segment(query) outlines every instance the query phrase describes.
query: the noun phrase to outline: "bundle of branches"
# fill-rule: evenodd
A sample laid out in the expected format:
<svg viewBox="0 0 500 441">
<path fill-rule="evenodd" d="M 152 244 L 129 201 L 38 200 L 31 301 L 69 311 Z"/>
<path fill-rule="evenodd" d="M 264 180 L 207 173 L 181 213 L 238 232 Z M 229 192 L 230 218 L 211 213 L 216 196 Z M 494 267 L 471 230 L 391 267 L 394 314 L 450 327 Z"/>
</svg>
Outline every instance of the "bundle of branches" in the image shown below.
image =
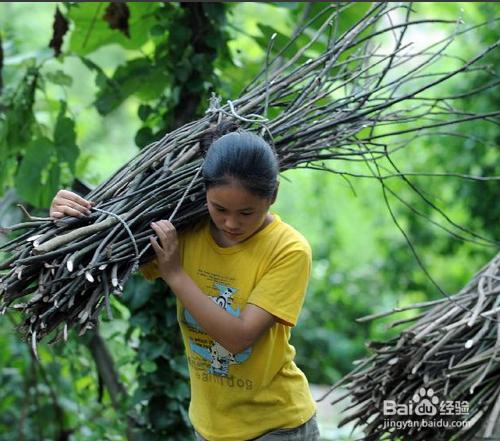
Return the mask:
<svg viewBox="0 0 500 441">
<path fill-rule="evenodd" d="M 473 32 L 475 27 L 464 28 L 458 21 L 411 18 L 411 5 L 374 4 L 352 27 L 341 32 L 343 13 L 353 5 L 339 3 L 325 8 L 302 24 L 291 39 L 276 52 L 271 49 L 277 42 L 276 36 L 271 37 L 264 69 L 242 92 L 240 97 L 223 105 L 214 98 L 205 116 L 170 133 L 148 147 L 85 197 L 97 203 L 87 218 L 65 218 L 59 221 L 32 218 L 7 230 L 25 229 L 23 233 L 0 248 L 11 255 L 0 267 L 3 272 L 0 281 L 0 311 L 9 308 L 23 311 L 26 317 L 21 330 L 31 339 L 36 354 L 36 342 L 51 333 L 55 340 L 66 336 L 68 327 L 78 326 L 81 332 L 92 326 L 102 308 L 109 308 L 109 296 L 119 293 L 129 277 L 139 265 L 151 259 L 153 254 L 148 245 L 151 221 L 169 217 L 179 229 L 188 226 L 206 214 L 203 183 L 199 175 L 203 160 L 200 150 L 200 142 L 212 125 L 223 117 L 236 121 L 244 128 L 257 131 L 271 142 L 276 149 L 282 171 L 299 166 L 329 170 L 324 161 L 334 159 L 376 163 L 410 143 L 405 136 L 420 137 L 426 130 L 477 119 L 498 122 L 499 112 L 474 114 L 454 108 L 451 104 L 455 96 L 438 97 L 435 88 L 451 78 L 486 69 L 478 64 L 498 43 L 486 48 L 468 61 L 449 55 L 445 52 L 458 36 Z M 406 41 L 406 34 L 434 23 L 451 26 L 450 35 L 417 49 Z M 305 30 L 317 29 L 305 43 Z M 443 71 L 442 60 L 455 67 Z M 499 83 L 494 81 L 478 93 Z M 294 51 L 294 55 L 287 59 L 284 55 Z M 402 136 L 388 144 L 397 134 Z"/>
<path fill-rule="evenodd" d="M 411 309 L 429 309 L 412 318 L 395 321 L 391 326 L 412 321 L 417 321 L 398 337 L 386 342 L 373 342 L 368 345 L 375 351 L 373 356 L 361 362 L 356 369 L 338 382 L 332 389 L 345 386 L 352 403 L 345 409 L 351 413 L 339 423 L 343 425 L 349 422 L 364 426 L 366 440 L 392 439 L 417 440 L 455 439 L 466 440 L 473 439 L 479 430 L 483 431 L 481 439 L 490 439 L 497 429 L 500 411 L 500 253 L 457 294 L 452 297 L 396 309 L 390 312 L 364 317 L 358 320 L 364 321 Z M 430 425 L 386 425 L 387 418 L 401 421 L 435 418 L 446 420 L 447 427 L 438 429 Z M 419 402 L 427 399 L 435 409 L 429 413 L 415 412 Z M 384 401 L 396 403 L 402 411 L 394 415 L 395 406 L 384 406 Z M 405 411 L 410 405 L 415 411 Z M 384 409 L 390 409 L 390 414 L 384 414 Z M 343 400 L 347 396 L 341 396 L 336 402 Z M 455 402 L 460 404 L 458 411 Z"/>
</svg>

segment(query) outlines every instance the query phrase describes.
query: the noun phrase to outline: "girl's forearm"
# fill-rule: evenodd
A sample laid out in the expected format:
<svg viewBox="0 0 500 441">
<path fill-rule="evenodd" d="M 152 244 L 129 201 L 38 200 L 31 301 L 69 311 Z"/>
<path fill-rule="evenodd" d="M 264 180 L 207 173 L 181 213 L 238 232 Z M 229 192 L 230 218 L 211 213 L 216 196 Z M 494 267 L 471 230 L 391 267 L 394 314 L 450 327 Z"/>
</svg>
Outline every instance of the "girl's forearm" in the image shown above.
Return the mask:
<svg viewBox="0 0 500 441">
<path fill-rule="evenodd" d="M 205 295 L 190 277 L 183 271 L 179 271 L 174 274 L 163 278 L 181 302 L 207 334 L 220 344 L 226 349 L 232 353 L 237 353 L 242 351 L 251 345 L 252 341 L 247 341 L 247 336 L 244 329 L 244 323 L 241 318 L 233 316 L 211 300 L 209 296 Z"/>
</svg>

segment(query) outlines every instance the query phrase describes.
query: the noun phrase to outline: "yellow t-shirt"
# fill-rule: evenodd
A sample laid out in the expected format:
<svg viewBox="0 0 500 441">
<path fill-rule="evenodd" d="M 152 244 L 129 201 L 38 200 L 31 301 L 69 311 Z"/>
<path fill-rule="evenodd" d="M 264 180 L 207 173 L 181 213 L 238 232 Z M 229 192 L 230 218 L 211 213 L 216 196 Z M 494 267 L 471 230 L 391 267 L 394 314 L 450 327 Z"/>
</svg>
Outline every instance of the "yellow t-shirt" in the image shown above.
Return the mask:
<svg viewBox="0 0 500 441">
<path fill-rule="evenodd" d="M 208 441 L 242 441 L 257 437 L 272 429 L 296 427 L 307 421 L 317 409 L 309 389 L 306 377 L 294 362 L 295 348 L 289 343 L 290 327 L 295 325 L 303 303 L 311 267 L 311 250 L 306 238 L 274 214 L 274 221 L 245 241 L 230 247 L 219 247 L 211 236 L 208 219 L 202 226 L 178 235 L 182 267 L 206 295 L 232 315 L 239 316 L 248 303 L 259 306 L 275 316 L 278 320 L 253 346 L 237 354 L 232 354 L 207 335 L 181 303 L 177 301 L 177 316 L 185 345 L 189 368 L 191 387 L 190 419 L 195 429 Z M 140 269 L 147 278 L 159 277 L 155 261 Z"/>
</svg>

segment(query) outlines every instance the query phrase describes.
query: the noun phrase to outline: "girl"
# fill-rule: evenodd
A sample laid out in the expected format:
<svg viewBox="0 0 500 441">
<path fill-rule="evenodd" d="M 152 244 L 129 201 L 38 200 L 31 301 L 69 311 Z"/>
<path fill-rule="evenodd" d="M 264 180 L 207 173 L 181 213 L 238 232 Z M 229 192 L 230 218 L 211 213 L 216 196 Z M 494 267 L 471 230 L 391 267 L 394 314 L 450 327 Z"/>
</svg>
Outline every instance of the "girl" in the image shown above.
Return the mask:
<svg viewBox="0 0 500 441">
<path fill-rule="evenodd" d="M 319 441 L 319 433 L 315 417 L 316 405 L 310 393 L 306 377 L 294 362 L 295 348 L 289 344 L 290 330 L 296 323 L 303 303 L 311 268 L 311 252 L 309 244 L 302 235 L 269 210 L 277 197 L 279 168 L 275 153 L 263 139 L 251 133 L 240 130 L 222 135 L 208 148 L 202 169 L 209 217 L 197 227 L 178 234 L 170 221 L 163 220 L 150 224 L 157 236 L 150 239 L 157 258 L 140 269 L 147 279 L 161 277 L 177 297 L 177 314 L 186 350 L 191 384 L 191 399 L 189 414 L 198 441 L 231 441 L 258 440 Z M 73 193 L 61 190 L 51 203 L 51 217 L 88 214 L 92 204 Z"/>
</svg>

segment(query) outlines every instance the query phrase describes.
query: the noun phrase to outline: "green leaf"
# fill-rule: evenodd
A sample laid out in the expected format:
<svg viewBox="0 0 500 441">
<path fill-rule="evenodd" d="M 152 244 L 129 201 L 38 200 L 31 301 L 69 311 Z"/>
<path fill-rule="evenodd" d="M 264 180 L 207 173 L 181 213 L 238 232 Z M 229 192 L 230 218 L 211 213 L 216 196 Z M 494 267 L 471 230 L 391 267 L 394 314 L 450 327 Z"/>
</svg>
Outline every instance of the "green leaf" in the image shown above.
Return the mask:
<svg viewBox="0 0 500 441">
<path fill-rule="evenodd" d="M 75 122 L 71 119 L 65 116 L 64 116 L 66 109 L 66 103 L 61 100 L 61 107 L 54 130 L 54 146 L 56 150 L 58 160 L 62 163 L 67 163 L 72 173 L 75 174 L 76 161 L 79 155 L 79 149 L 76 142 Z"/>
<path fill-rule="evenodd" d="M 154 392 L 150 390 L 147 390 L 141 387 L 137 388 L 139 389 L 136 389 L 131 399 L 131 404 L 133 405 L 141 403 L 143 401 L 148 400 L 153 396 Z"/>
<path fill-rule="evenodd" d="M 56 72 L 49 72 L 44 75 L 45 78 L 49 81 L 55 84 L 62 86 L 71 86 L 73 83 L 73 78 L 61 70 L 57 70 Z"/>
<path fill-rule="evenodd" d="M 272 46 L 272 53 L 276 54 L 283 49 L 285 45 L 289 43 L 289 37 L 283 34 L 271 27 L 263 24 L 259 22 L 258 27 L 263 36 L 256 37 L 255 39 L 264 51 L 267 51 L 272 37 L 275 33 L 276 36 Z M 283 52 L 282 57 L 290 59 L 299 51 L 300 46 L 295 42 Z M 301 57 L 302 62 L 304 62 L 308 59 L 305 57 Z"/>
<path fill-rule="evenodd" d="M 19 195 L 28 202 L 37 207 L 48 207 L 53 196 L 56 192 L 59 186 L 59 180 L 60 170 L 58 164 L 54 162 L 56 152 L 53 142 L 47 138 L 44 137 L 34 140 L 29 144 L 15 179 L 15 184 Z"/>
<path fill-rule="evenodd" d="M 176 47 L 182 47 L 189 44 L 192 33 L 192 31 L 186 27 L 182 26 L 173 26 L 170 30 L 169 41 L 169 45 Z"/>
<path fill-rule="evenodd" d="M 170 346 L 165 342 L 160 342 L 156 339 L 152 341 L 148 340 L 142 340 L 139 351 L 139 358 L 142 360 L 151 361 L 156 359 L 162 356 L 167 359 L 171 354 Z"/>
<path fill-rule="evenodd" d="M 174 383 L 174 384 L 171 388 L 167 389 L 166 392 L 167 396 L 178 399 L 180 401 L 188 399 L 190 395 L 190 392 L 189 387 L 187 383 L 180 381 L 178 381 Z"/>
<path fill-rule="evenodd" d="M 188 372 L 186 359 L 185 359 L 184 355 L 180 355 L 170 359 L 169 362 L 170 366 L 174 372 L 176 372 L 186 377 L 189 375 Z"/>
<path fill-rule="evenodd" d="M 10 110 L 5 113 L 5 119 L 2 125 L 0 144 L 3 144 L 11 154 L 22 149 L 31 139 L 33 128 L 33 123 L 35 120 L 33 112 L 33 105 L 38 79 L 38 69 L 28 68 L 12 96 L 3 97 L 2 104 Z"/>
<path fill-rule="evenodd" d="M 140 435 L 140 438 L 138 438 L 142 441 L 162 441 L 164 440 L 164 436 L 153 431 L 149 429 L 143 429 L 139 431 Z"/>
<path fill-rule="evenodd" d="M 153 65 L 149 59 L 145 58 L 138 58 L 118 67 L 111 79 L 102 85 L 97 97 L 95 104 L 98 111 L 101 115 L 105 115 L 116 109 L 122 102 L 132 94 L 137 94 L 142 100 L 151 100 L 157 98 L 158 94 L 167 84 L 167 76 L 163 67 Z"/>
<path fill-rule="evenodd" d="M 147 360 L 143 363 L 142 363 L 141 367 L 144 372 L 149 373 L 155 372 L 157 370 L 157 366 L 155 362 L 151 360 Z"/>
<path fill-rule="evenodd" d="M 135 142 L 138 147 L 141 148 L 145 147 L 153 141 L 154 141 L 154 135 L 152 129 L 149 127 L 143 127 L 137 131 L 135 138 Z"/>
<path fill-rule="evenodd" d="M 175 309 L 171 308 L 166 310 L 164 315 L 165 321 L 165 325 L 167 329 L 172 327 L 176 327 L 177 325 L 177 315 Z"/>
<path fill-rule="evenodd" d="M 163 26 L 159 25 L 155 25 L 151 28 L 150 33 L 150 35 L 154 37 L 158 37 L 165 36 L 167 31 L 167 29 Z"/>
<path fill-rule="evenodd" d="M 217 25 L 221 26 L 225 24 L 226 20 L 226 9 L 230 5 L 220 2 L 202 2 L 201 4 L 203 8 L 205 15 Z"/>
<path fill-rule="evenodd" d="M 138 109 L 138 114 L 139 118 L 143 121 L 145 121 L 150 114 L 151 114 L 153 110 L 151 106 L 143 104 L 141 104 Z"/>
<path fill-rule="evenodd" d="M 68 14 L 69 19 L 74 23 L 74 29 L 71 35 L 70 46 L 70 51 L 82 55 L 86 55 L 105 45 L 114 44 L 118 44 L 127 49 L 135 50 L 141 48 L 148 40 L 149 30 L 155 23 L 154 10 L 158 8 L 158 4 L 145 2 L 131 2 L 127 3 L 130 13 L 129 24 L 130 38 L 127 38 L 123 33 L 118 30 L 110 29 L 108 24 L 103 18 L 105 12 L 104 3 L 100 2 L 80 3 L 72 7 Z"/>
<path fill-rule="evenodd" d="M 141 311 L 131 317 L 130 322 L 132 326 L 136 326 L 140 328 L 144 333 L 148 333 L 152 330 L 156 323 L 155 317 L 150 317 L 146 311 Z"/>
<path fill-rule="evenodd" d="M 4 190 L 9 187 L 13 186 L 12 178 L 17 168 L 17 158 L 12 157 L 2 160 L 2 164 L 0 168 L 0 195 L 3 194 Z"/>
<path fill-rule="evenodd" d="M 163 396 L 156 396 L 151 399 L 148 404 L 148 415 L 151 425 L 157 430 L 167 429 L 168 427 L 176 422 L 176 417 L 173 413 L 166 411 L 168 404 L 167 399 Z"/>
<path fill-rule="evenodd" d="M 96 72 L 96 79 L 95 81 L 97 86 L 101 88 L 106 86 L 107 83 L 112 81 L 107 77 L 107 76 L 102 68 L 98 65 L 88 58 L 81 56 L 83 57 L 79 57 L 83 64 L 91 71 Z"/>
<path fill-rule="evenodd" d="M 137 289 L 131 290 L 126 291 L 123 298 L 124 301 L 132 312 L 136 311 L 143 307 L 151 298 L 152 294 L 153 294 L 151 290 Z"/>
</svg>

